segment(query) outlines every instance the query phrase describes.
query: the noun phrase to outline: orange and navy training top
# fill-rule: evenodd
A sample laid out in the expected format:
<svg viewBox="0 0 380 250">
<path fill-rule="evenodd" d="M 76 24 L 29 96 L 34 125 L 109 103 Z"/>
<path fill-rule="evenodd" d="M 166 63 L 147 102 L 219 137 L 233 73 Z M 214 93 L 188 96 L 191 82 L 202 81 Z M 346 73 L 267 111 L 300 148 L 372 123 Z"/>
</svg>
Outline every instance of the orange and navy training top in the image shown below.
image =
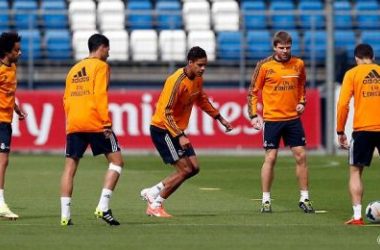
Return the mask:
<svg viewBox="0 0 380 250">
<path fill-rule="evenodd" d="M 219 117 L 219 113 L 209 101 L 207 96 L 203 90 L 203 77 L 196 77 L 193 79 L 189 79 L 184 72 L 184 68 L 180 68 L 173 74 L 167 78 L 165 84 L 158 101 L 156 110 L 152 118 L 151 125 L 168 130 L 173 137 L 179 136 L 187 128 L 193 105 L 195 103 L 204 111 L 212 117 L 216 118 Z"/>
<path fill-rule="evenodd" d="M 74 65 L 69 72 L 66 79 L 66 86 L 63 99 L 66 118 L 66 130 L 67 134 L 77 132 L 102 132 L 105 127 L 111 126 L 111 121 L 109 116 L 108 103 L 108 97 L 107 92 L 109 83 L 110 73 L 108 64 L 105 62 L 95 58 L 87 58 Z"/>
<path fill-rule="evenodd" d="M 354 97 L 354 112 L 353 131 L 380 131 L 380 66 L 376 64 L 360 64 L 346 72 L 343 81 L 337 106 L 337 123 L 336 132 L 344 132 L 345 127 L 349 111 L 349 103 L 352 96 Z"/>
<path fill-rule="evenodd" d="M 293 56 L 286 62 L 280 62 L 275 60 L 274 56 L 271 56 L 258 62 L 254 71 L 251 82 L 248 95 L 248 110 L 250 118 L 257 116 L 257 107 L 259 91 L 262 90 L 262 97 L 264 106 L 263 115 L 264 121 L 284 121 L 297 118 L 299 115 L 296 109 L 298 104 L 306 104 L 305 90 L 306 76 L 303 60 Z"/>
<path fill-rule="evenodd" d="M 16 65 L 12 64 L 8 66 L 2 63 L 0 65 L 0 122 L 11 123 L 13 118 L 13 114 L 15 106 L 15 93 L 17 86 L 16 69 Z"/>
</svg>

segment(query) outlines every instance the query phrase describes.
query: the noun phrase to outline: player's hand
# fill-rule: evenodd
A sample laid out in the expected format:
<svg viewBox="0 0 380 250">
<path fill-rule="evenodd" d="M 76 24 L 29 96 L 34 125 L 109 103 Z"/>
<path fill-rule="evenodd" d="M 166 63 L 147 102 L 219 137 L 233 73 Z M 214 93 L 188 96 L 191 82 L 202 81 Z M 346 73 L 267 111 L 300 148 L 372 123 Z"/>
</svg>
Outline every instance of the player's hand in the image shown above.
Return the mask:
<svg viewBox="0 0 380 250">
<path fill-rule="evenodd" d="M 344 134 L 340 135 L 338 135 L 338 142 L 341 148 L 342 147 L 344 149 L 349 149 L 349 145 L 347 141 L 347 136 Z"/>
<path fill-rule="evenodd" d="M 301 104 L 298 104 L 296 108 L 296 110 L 300 116 L 301 115 L 304 113 L 305 109 L 305 105 Z"/>
<path fill-rule="evenodd" d="M 106 139 L 107 137 L 107 139 L 111 137 L 113 131 L 112 130 L 110 127 L 105 127 L 103 130 L 103 132 L 105 136 Z"/>
<path fill-rule="evenodd" d="M 251 120 L 251 125 L 255 128 L 253 129 L 260 130 L 261 130 L 263 126 L 263 123 L 261 119 L 262 118 L 256 117 Z"/>
<path fill-rule="evenodd" d="M 222 125 L 226 128 L 225 132 L 229 132 L 233 130 L 233 127 L 231 123 L 226 120 L 221 116 L 220 116 L 219 120 Z"/>
<path fill-rule="evenodd" d="M 28 113 L 22 108 L 17 105 L 15 107 L 15 111 L 18 116 L 19 116 L 19 120 L 24 120 L 28 115 Z"/>
<path fill-rule="evenodd" d="M 190 141 L 186 135 L 181 135 L 179 138 L 179 143 L 182 149 L 185 150 L 186 150 L 192 147 L 191 143 L 190 142 Z"/>
</svg>

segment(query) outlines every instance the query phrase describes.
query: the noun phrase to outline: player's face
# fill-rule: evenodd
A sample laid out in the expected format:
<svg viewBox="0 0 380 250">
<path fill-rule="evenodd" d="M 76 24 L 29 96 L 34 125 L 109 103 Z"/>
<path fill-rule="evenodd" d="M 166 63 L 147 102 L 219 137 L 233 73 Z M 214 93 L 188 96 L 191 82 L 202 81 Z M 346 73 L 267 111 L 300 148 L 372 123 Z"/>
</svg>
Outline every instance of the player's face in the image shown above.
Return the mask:
<svg viewBox="0 0 380 250">
<path fill-rule="evenodd" d="M 277 45 L 273 47 L 273 48 L 275 52 L 275 56 L 277 60 L 282 61 L 286 61 L 290 59 L 291 55 L 291 44 L 289 43 L 278 43 Z"/>
<path fill-rule="evenodd" d="M 7 55 L 9 59 L 10 63 L 16 63 L 19 59 L 21 55 L 21 49 L 20 42 L 16 42 L 13 47 L 11 52 L 7 54 Z"/>
<path fill-rule="evenodd" d="M 207 63 L 207 58 L 205 57 L 206 58 L 201 58 L 194 61 L 190 61 L 189 63 L 190 69 L 193 74 L 197 76 L 202 76 L 205 70 Z"/>
<path fill-rule="evenodd" d="M 108 46 L 106 46 L 102 45 L 101 47 L 100 45 L 101 55 L 101 60 L 106 61 L 109 56 L 110 47 Z"/>
</svg>

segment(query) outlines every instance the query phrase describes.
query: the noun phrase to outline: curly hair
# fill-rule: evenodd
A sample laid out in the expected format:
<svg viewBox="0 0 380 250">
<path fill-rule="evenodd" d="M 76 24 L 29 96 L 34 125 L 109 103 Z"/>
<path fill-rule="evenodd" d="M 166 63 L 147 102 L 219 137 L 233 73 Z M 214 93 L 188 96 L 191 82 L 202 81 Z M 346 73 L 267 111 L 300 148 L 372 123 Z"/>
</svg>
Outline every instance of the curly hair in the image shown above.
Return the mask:
<svg viewBox="0 0 380 250">
<path fill-rule="evenodd" d="M 21 36 L 18 35 L 20 34 L 13 32 L 3 32 L 0 36 L 0 58 L 2 59 L 5 57 L 6 53 L 10 53 L 12 50 L 15 44 L 16 43 L 21 41 Z"/>
</svg>

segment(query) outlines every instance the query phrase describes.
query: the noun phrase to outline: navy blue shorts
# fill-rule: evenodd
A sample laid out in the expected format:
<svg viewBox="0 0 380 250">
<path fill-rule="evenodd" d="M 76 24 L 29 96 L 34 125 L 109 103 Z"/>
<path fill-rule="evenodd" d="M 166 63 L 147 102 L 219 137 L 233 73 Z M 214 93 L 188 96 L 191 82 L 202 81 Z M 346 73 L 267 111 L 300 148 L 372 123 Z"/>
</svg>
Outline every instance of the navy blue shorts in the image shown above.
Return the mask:
<svg viewBox="0 0 380 250">
<path fill-rule="evenodd" d="M 175 138 L 171 136 L 168 130 L 161 129 L 155 126 L 150 125 L 150 132 L 152 140 L 156 148 L 159 153 L 165 164 L 173 164 L 183 157 L 188 157 L 197 155 L 192 147 L 186 150 L 182 149 L 179 143 L 179 138 Z"/>
<path fill-rule="evenodd" d="M 0 152 L 3 153 L 9 153 L 10 151 L 11 140 L 12 134 L 12 127 L 10 123 L 8 123 L 0 122 Z"/>
<path fill-rule="evenodd" d="M 304 130 L 300 118 L 291 120 L 285 121 L 266 121 L 264 124 L 264 143 L 263 145 L 264 149 L 278 149 L 281 138 L 283 138 L 284 144 L 286 146 L 292 147 L 301 146 L 306 146 L 306 140 Z"/>
<path fill-rule="evenodd" d="M 350 143 L 349 156 L 349 164 L 352 166 L 370 166 L 375 148 L 380 152 L 380 132 L 364 131 L 358 131 L 352 133 L 352 138 Z"/>
<path fill-rule="evenodd" d="M 66 139 L 66 157 L 75 158 L 82 158 L 84 153 L 89 145 L 90 145 L 94 156 L 102 154 L 106 154 L 115 152 L 120 151 L 120 148 L 116 136 L 112 131 L 110 138 L 106 138 L 103 132 L 91 133 L 80 132 L 78 133 L 73 133 L 67 134 Z"/>
</svg>

